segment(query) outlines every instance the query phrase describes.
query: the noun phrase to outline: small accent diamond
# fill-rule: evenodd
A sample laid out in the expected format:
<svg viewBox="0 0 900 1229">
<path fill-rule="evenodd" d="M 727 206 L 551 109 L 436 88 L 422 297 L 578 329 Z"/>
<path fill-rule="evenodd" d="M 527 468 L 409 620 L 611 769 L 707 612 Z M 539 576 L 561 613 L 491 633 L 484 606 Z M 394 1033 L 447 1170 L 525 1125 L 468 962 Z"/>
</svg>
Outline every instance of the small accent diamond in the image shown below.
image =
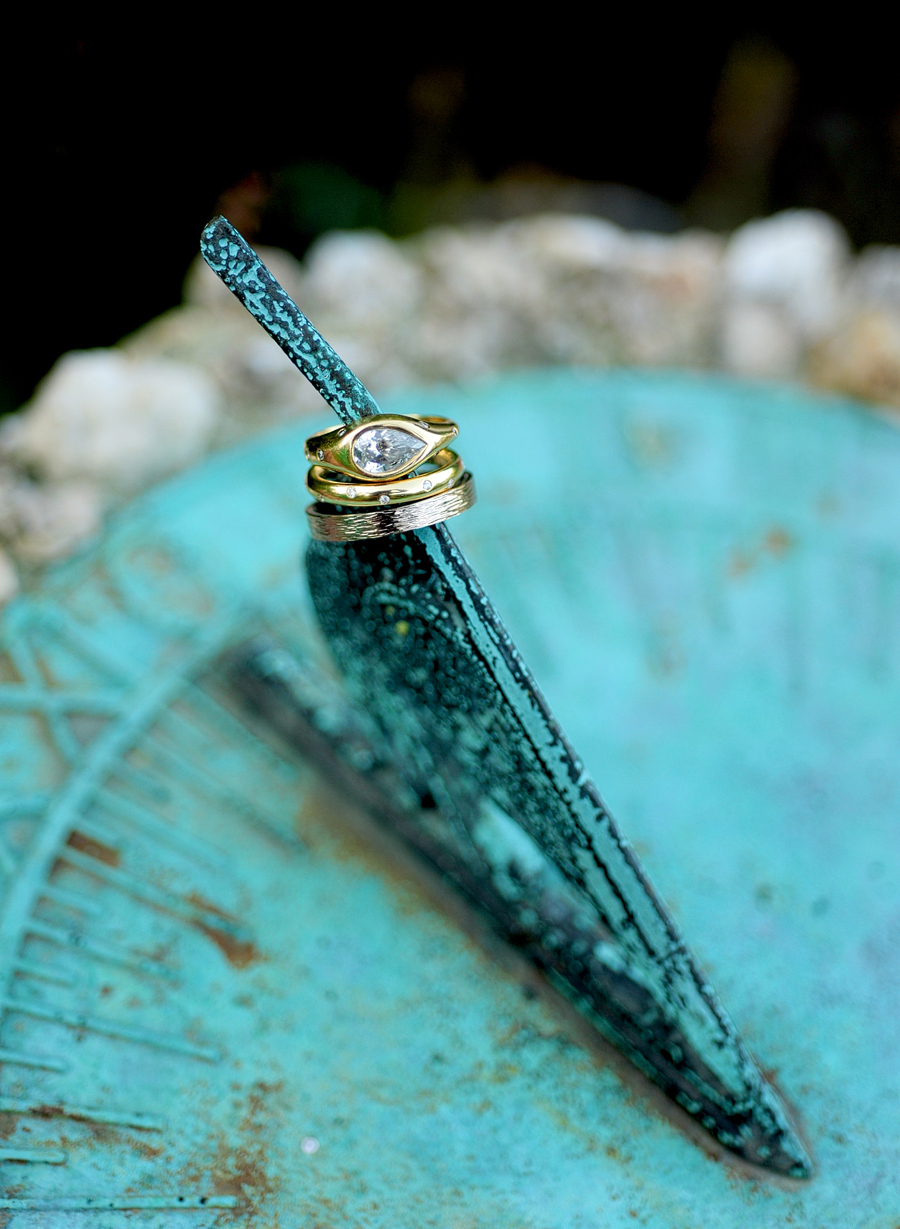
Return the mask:
<svg viewBox="0 0 900 1229">
<path fill-rule="evenodd" d="M 427 492 L 431 490 L 433 485 L 430 479 L 425 479 L 422 484 L 422 489 Z"/>
<path fill-rule="evenodd" d="M 319 449 L 316 454 L 319 461 L 324 461 L 325 454 L 323 450 Z"/>
<path fill-rule="evenodd" d="M 386 494 L 382 494 L 379 498 L 379 503 L 384 505 L 389 503 L 389 496 Z"/>
<path fill-rule="evenodd" d="M 357 494 L 357 489 L 353 486 L 349 486 L 346 493 L 348 498 L 355 499 Z"/>
</svg>

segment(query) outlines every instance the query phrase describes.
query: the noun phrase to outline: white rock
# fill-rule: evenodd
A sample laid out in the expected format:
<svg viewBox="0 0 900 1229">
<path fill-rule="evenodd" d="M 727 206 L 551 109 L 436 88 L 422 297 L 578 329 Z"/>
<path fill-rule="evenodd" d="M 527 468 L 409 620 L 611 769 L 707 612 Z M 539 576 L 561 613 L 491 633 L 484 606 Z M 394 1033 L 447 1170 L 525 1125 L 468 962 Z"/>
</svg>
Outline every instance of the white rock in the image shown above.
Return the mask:
<svg viewBox="0 0 900 1229">
<path fill-rule="evenodd" d="M 750 222 L 735 232 L 727 246 L 724 265 L 726 301 L 723 323 L 722 344 L 724 366 L 737 373 L 764 376 L 784 376 L 796 373 L 804 347 L 825 337 L 840 319 L 850 264 L 849 242 L 841 225 L 827 215 L 813 210 L 789 210 L 766 219 Z M 782 347 L 770 339 L 780 319 L 785 321 L 792 335 Z M 754 352 L 756 338 L 764 348 Z M 773 309 L 768 315 L 762 308 Z M 747 311 L 748 304 L 757 310 Z"/>
<path fill-rule="evenodd" d="M 376 231 L 336 231 L 323 236 L 312 245 L 306 257 L 306 288 L 310 309 L 329 315 L 339 315 L 345 324 L 366 330 L 393 327 L 408 320 L 418 308 L 422 293 L 422 272 L 400 245 Z"/>
<path fill-rule="evenodd" d="M 208 448 L 218 418 L 218 395 L 209 378 L 195 367 L 159 358 L 136 360 L 114 349 L 70 353 L 61 358 L 39 387 L 33 401 L 3 429 L 4 450 L 50 480 L 85 479 L 113 492 L 133 491 L 192 462 Z"/>
<path fill-rule="evenodd" d="M 525 354 L 531 363 L 563 363 L 604 365 L 620 358 L 610 296 L 618 280 L 629 237 L 618 227 L 602 219 L 567 215 L 543 215 L 506 224 L 504 228 L 513 245 L 512 259 L 531 270 L 528 295 L 521 297 L 515 309 L 523 324 L 527 320 L 528 332 L 509 348 Z"/>
<path fill-rule="evenodd" d="M 872 245 L 861 252 L 854 269 L 850 289 L 850 296 L 855 303 L 865 308 L 869 307 L 882 308 L 900 312 L 900 246 Z"/>
<path fill-rule="evenodd" d="M 16 557 L 27 563 L 41 563 L 66 556 L 98 530 L 101 520 L 101 497 L 96 487 L 85 482 L 37 483 L 14 470 L 11 466 L 1 466 L 0 471 L 0 538 L 9 546 Z"/>
<path fill-rule="evenodd" d="M 629 364 L 649 365 L 706 366 L 713 360 L 717 317 L 721 296 L 722 242 L 713 235 L 700 232 L 688 232 L 675 236 L 636 233 L 627 236 L 620 253 L 616 274 L 609 292 L 610 315 L 615 331 L 620 359 Z"/>
<path fill-rule="evenodd" d="M 799 372 L 805 351 L 804 340 L 795 322 L 781 305 L 763 302 L 739 300 L 728 304 L 722 323 L 721 345 L 725 361 L 731 372 L 749 378 L 789 379 Z"/>
<path fill-rule="evenodd" d="M 4 605 L 15 596 L 19 588 L 18 577 L 14 565 L 4 550 L 0 546 L 0 606 Z"/>
<path fill-rule="evenodd" d="M 376 231 L 336 232 L 324 236 L 311 246 L 306 262 L 306 298 L 300 306 L 357 375 L 375 392 L 409 383 L 413 376 L 408 357 L 410 335 L 417 331 L 423 288 L 423 272 L 403 247 Z"/>
<path fill-rule="evenodd" d="M 66 482 L 67 483 L 35 484 L 20 490 L 18 505 L 20 532 L 12 543 L 14 555 L 27 563 L 38 564 L 66 557 L 98 531 L 101 521 L 101 500 L 97 488 L 88 483 Z"/>
<path fill-rule="evenodd" d="M 900 311 L 871 307 L 842 323 L 842 327 L 813 351 L 807 376 L 817 385 L 883 405 L 900 406 Z"/>
<path fill-rule="evenodd" d="M 602 271 L 615 267 L 627 242 L 627 233 L 611 222 L 599 218 L 559 214 L 544 214 L 508 223 L 502 229 L 546 268 L 561 272 L 579 272 L 590 269 Z"/>
<path fill-rule="evenodd" d="M 423 351 L 445 375 L 477 372 L 526 363 L 583 363 L 599 366 L 608 362 L 706 364 L 712 359 L 717 306 L 720 298 L 722 242 L 713 236 L 692 232 L 675 237 L 627 233 L 605 220 L 585 217 L 545 215 L 478 230 L 434 231 L 421 240 L 423 259 L 430 281 L 422 316 Z"/>
<path fill-rule="evenodd" d="M 125 340 L 120 348 L 132 358 L 143 360 L 162 357 L 201 370 L 220 395 L 220 411 L 214 444 L 231 443 L 267 426 L 306 413 L 323 413 L 322 399 L 277 345 L 243 308 L 241 314 L 215 313 L 194 305 L 170 310 Z"/>
<path fill-rule="evenodd" d="M 409 245 L 422 264 L 426 288 L 421 312 L 409 341 L 412 365 L 423 379 L 458 379 L 494 372 L 504 367 L 539 361 L 534 348 L 532 322 L 536 305 L 546 294 L 543 272 L 518 241 L 517 233 L 507 227 L 435 228 Z"/>
</svg>

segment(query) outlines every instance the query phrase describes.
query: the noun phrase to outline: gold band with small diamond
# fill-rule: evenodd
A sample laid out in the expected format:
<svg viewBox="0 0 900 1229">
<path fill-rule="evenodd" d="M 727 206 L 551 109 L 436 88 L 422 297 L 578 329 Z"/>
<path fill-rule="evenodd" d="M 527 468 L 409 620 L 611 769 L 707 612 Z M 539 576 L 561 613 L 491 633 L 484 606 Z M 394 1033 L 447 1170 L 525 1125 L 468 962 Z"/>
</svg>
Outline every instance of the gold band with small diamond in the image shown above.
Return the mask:
<svg viewBox="0 0 900 1229">
<path fill-rule="evenodd" d="M 382 482 L 348 482 L 345 475 L 321 465 L 312 465 L 305 481 L 310 494 L 319 501 L 333 504 L 350 506 L 391 505 L 416 501 L 432 494 L 438 494 L 452 487 L 464 473 L 464 465 L 460 457 L 451 449 L 442 449 L 425 463 L 430 467 L 426 472 Z"/>
</svg>

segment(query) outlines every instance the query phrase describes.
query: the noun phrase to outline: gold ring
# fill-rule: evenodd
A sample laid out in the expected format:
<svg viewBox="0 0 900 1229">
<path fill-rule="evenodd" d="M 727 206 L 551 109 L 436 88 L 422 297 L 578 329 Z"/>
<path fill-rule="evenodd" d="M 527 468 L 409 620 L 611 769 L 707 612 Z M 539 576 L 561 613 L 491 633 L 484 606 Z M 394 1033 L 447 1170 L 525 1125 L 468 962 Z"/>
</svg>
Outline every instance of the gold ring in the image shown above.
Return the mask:
<svg viewBox="0 0 900 1229">
<path fill-rule="evenodd" d="M 374 508 L 364 511 L 331 511 L 327 505 L 316 503 L 306 509 L 312 537 L 318 541 L 333 542 L 347 542 L 385 537 L 422 528 L 439 523 L 465 511 L 475 503 L 476 497 L 474 482 L 470 473 L 465 472 L 458 484 L 442 493 L 411 502 Z"/>
<path fill-rule="evenodd" d="M 375 504 L 382 506 L 411 502 L 439 494 L 453 486 L 464 473 L 464 465 L 460 457 L 450 449 L 443 449 L 429 459 L 430 469 L 426 472 L 388 482 L 351 483 L 346 480 L 347 476 L 327 469 L 322 465 L 313 465 L 309 471 L 306 482 L 310 494 L 319 501 L 333 504 L 365 506 Z"/>
<path fill-rule="evenodd" d="M 411 472 L 447 446 L 458 434 L 458 426 L 449 419 L 437 416 L 417 417 L 380 413 L 350 427 L 341 427 L 315 433 L 305 441 L 305 454 L 308 460 L 358 480 L 368 482 L 398 478 Z"/>
</svg>

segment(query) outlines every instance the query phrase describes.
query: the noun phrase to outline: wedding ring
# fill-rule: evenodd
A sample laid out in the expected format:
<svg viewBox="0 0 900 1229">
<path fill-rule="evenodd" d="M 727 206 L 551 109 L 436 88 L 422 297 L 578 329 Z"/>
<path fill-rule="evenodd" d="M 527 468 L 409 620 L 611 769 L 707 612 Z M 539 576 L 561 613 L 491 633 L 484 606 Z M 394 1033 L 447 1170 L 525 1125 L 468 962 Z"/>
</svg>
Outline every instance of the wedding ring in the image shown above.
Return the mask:
<svg viewBox="0 0 900 1229">
<path fill-rule="evenodd" d="M 319 541 L 344 542 L 382 537 L 435 525 L 468 509 L 475 501 L 474 483 L 458 455 L 447 446 L 458 434 L 457 425 L 446 417 L 379 414 L 354 424 L 315 433 L 305 441 L 305 456 L 313 463 L 307 477 L 307 487 L 317 502 L 307 509 L 312 536 Z"/>
<path fill-rule="evenodd" d="M 441 493 L 409 502 L 373 508 L 363 511 L 343 510 L 337 511 L 331 506 L 321 503 L 311 505 L 306 509 L 312 537 L 317 540 L 334 543 L 376 539 L 437 524 L 463 512 L 474 504 L 476 497 L 474 483 L 470 473 L 464 472 L 458 484 Z"/>
<path fill-rule="evenodd" d="M 435 416 L 419 417 L 391 414 L 380 414 L 363 420 L 353 426 L 335 428 L 315 433 L 305 441 L 305 454 L 308 460 L 325 468 L 364 482 L 377 482 L 401 477 L 416 469 L 449 445 L 458 434 L 458 426 L 448 418 Z"/>
<path fill-rule="evenodd" d="M 458 455 L 450 449 L 442 449 L 426 463 L 431 467 L 425 472 L 387 482 L 349 483 L 345 475 L 328 469 L 322 465 L 312 465 L 306 480 L 307 489 L 316 500 L 333 504 L 354 506 L 392 505 L 420 500 L 430 495 L 436 495 L 453 486 L 463 474 L 465 466 Z"/>
</svg>

